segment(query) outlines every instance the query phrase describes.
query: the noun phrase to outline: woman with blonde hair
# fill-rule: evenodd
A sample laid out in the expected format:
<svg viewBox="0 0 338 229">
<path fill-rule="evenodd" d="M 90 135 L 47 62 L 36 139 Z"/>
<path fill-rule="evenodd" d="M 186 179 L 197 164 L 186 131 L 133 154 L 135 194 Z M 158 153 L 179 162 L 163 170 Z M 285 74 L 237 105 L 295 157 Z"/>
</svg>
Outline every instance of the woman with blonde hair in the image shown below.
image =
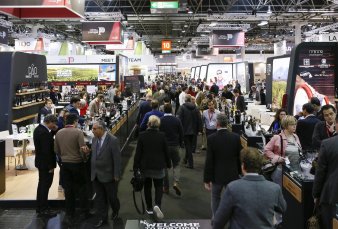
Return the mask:
<svg viewBox="0 0 338 229">
<path fill-rule="evenodd" d="M 134 163 L 133 167 L 134 171 L 140 170 L 143 174 L 145 178 L 144 185 L 144 192 L 147 209 L 146 211 L 149 215 L 155 213 L 156 217 L 160 219 L 164 217 L 164 216 L 161 210 L 161 203 L 163 191 L 163 179 L 165 176 L 165 168 L 171 168 L 171 162 L 168 150 L 167 142 L 164 133 L 159 131 L 160 119 L 154 115 L 150 115 L 147 125 L 148 127 L 146 131 L 140 133 L 138 140 L 135 157 L 134 158 Z M 154 183 L 155 193 L 155 204 L 153 208 L 152 200 L 152 183 Z"/>
<path fill-rule="evenodd" d="M 291 170 L 300 170 L 299 161 L 301 149 L 301 145 L 298 136 L 295 134 L 297 121 L 293 116 L 288 115 L 281 120 L 281 124 L 282 130 L 280 134 L 274 136 L 265 147 L 264 152 L 265 156 L 270 159 L 272 163 L 278 165 L 274 172 L 272 173 L 271 177 L 272 181 L 278 184 L 282 187 L 282 164 L 288 164 Z M 277 224 L 282 224 L 282 217 L 280 214 L 276 214 Z"/>
</svg>

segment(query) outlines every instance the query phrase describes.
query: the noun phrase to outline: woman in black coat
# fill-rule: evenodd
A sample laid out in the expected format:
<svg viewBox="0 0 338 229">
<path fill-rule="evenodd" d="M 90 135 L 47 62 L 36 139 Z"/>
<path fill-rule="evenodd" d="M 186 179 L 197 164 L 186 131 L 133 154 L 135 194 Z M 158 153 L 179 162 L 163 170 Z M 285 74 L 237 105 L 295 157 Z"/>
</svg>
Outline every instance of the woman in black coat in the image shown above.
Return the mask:
<svg viewBox="0 0 338 229">
<path fill-rule="evenodd" d="M 171 163 L 168 151 L 167 140 L 166 142 L 165 133 L 159 132 L 160 120 L 157 116 L 153 115 L 149 117 L 148 125 L 148 129 L 145 131 L 140 133 L 138 140 L 135 157 L 134 158 L 134 171 L 139 169 L 143 174 L 145 178 L 144 185 L 144 191 L 145 199 L 147 207 L 147 213 L 151 214 L 155 213 L 158 218 L 164 218 L 163 214 L 161 211 L 161 202 L 163 190 L 163 179 L 165 175 L 165 169 L 171 167 Z M 152 183 L 154 183 L 155 193 L 155 205 L 153 208 L 152 199 Z"/>
</svg>

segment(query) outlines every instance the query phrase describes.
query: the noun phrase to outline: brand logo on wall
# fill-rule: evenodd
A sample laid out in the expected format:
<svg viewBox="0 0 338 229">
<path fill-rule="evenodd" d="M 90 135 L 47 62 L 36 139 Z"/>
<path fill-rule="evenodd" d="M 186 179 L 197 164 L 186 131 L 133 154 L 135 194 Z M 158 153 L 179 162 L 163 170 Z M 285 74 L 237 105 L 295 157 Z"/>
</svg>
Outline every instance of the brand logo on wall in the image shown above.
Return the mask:
<svg viewBox="0 0 338 229">
<path fill-rule="evenodd" d="M 32 65 L 28 67 L 27 72 L 28 74 L 24 77 L 28 79 L 35 78 L 39 78 L 38 72 L 38 68 L 33 64 Z"/>
<path fill-rule="evenodd" d="M 100 36 L 102 34 L 106 32 L 104 31 L 106 31 L 104 27 L 98 27 L 98 29 L 90 29 L 88 33 L 91 34 L 96 34 Z"/>
<path fill-rule="evenodd" d="M 233 47 L 244 46 L 244 42 L 245 34 L 243 31 L 227 30 L 214 30 L 212 36 L 212 46 L 215 47 L 229 47 L 229 46 Z"/>
</svg>

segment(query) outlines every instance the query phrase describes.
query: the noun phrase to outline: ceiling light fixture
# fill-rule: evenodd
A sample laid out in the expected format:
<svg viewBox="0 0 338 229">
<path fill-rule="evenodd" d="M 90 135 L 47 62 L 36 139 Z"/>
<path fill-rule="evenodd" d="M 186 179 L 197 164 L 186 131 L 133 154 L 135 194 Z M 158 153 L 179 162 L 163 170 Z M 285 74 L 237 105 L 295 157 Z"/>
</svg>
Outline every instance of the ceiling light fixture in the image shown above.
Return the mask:
<svg viewBox="0 0 338 229">
<path fill-rule="evenodd" d="M 267 14 L 272 14 L 271 7 L 269 4 Z"/>
<path fill-rule="evenodd" d="M 213 22 L 208 26 L 213 27 L 217 26 L 217 23 L 215 22 Z"/>
<path fill-rule="evenodd" d="M 186 28 L 189 26 L 186 24 L 183 26 Z"/>
<path fill-rule="evenodd" d="M 185 33 L 187 31 L 183 30 L 182 29 L 182 33 Z"/>
<path fill-rule="evenodd" d="M 189 8 L 188 7 L 187 13 L 189 14 L 193 14 L 194 12 Z"/>
</svg>

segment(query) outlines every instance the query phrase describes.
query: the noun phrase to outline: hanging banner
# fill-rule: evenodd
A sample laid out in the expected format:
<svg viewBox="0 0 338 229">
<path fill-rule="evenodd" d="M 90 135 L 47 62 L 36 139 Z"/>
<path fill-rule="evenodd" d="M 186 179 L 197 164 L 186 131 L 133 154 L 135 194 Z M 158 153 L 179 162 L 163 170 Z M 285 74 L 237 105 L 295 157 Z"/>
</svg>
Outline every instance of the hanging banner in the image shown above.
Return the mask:
<svg viewBox="0 0 338 229">
<path fill-rule="evenodd" d="M 8 28 L 6 28 L 2 26 L 0 26 L 0 44 L 6 44 L 7 46 L 8 40 Z"/>
<path fill-rule="evenodd" d="M 200 56 L 213 55 L 218 55 L 219 51 L 219 49 L 217 48 L 213 48 L 208 45 L 198 45 L 196 51 L 196 56 Z"/>
<path fill-rule="evenodd" d="M 243 31 L 229 30 L 214 30 L 212 36 L 211 41 L 212 39 L 212 47 L 233 47 L 244 46 L 245 40 L 245 34 Z"/>
<path fill-rule="evenodd" d="M 74 19 L 84 19 L 85 0 L 24 0 L 26 1 L 18 0 L 0 0 L 0 12 L 4 13 L 11 16 L 23 19 L 37 19 L 46 18 L 51 19 L 51 18 Z"/>
<path fill-rule="evenodd" d="M 123 44 L 123 30 L 122 26 L 120 22 L 94 21 L 96 22 L 86 22 L 82 23 L 82 41 L 87 43 L 90 44 Z"/>
<path fill-rule="evenodd" d="M 39 39 L 31 38 L 21 38 L 17 40 L 15 40 L 15 49 L 16 51 L 31 52 L 48 52 L 49 50 L 50 44 L 50 40 L 45 38 L 37 38 Z"/>
<path fill-rule="evenodd" d="M 116 44 L 106 45 L 106 50 L 134 50 L 135 45 L 135 41 L 134 37 L 127 35 L 124 38 L 124 43 L 122 44 Z"/>
<path fill-rule="evenodd" d="M 277 56 L 283 55 L 287 53 L 287 49 L 286 40 L 284 40 L 274 43 L 274 55 Z"/>
</svg>

